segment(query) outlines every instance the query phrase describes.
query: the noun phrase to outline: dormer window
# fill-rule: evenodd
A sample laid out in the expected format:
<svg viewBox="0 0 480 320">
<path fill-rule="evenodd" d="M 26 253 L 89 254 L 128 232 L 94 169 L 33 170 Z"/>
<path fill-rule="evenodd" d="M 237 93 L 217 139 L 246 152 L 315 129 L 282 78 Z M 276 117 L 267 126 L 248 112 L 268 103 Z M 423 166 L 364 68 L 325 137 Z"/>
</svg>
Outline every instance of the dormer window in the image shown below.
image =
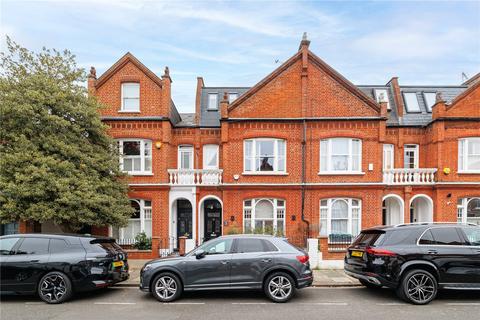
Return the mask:
<svg viewBox="0 0 480 320">
<path fill-rule="evenodd" d="M 436 101 L 436 93 L 434 92 L 425 92 L 423 93 L 427 109 L 430 113 L 432 110 L 432 108 Z"/>
<path fill-rule="evenodd" d="M 218 101 L 217 103 L 218 98 L 218 94 L 216 93 L 209 93 L 208 96 L 208 107 L 207 105 L 208 110 L 218 110 Z"/>
<path fill-rule="evenodd" d="M 387 102 L 387 110 L 391 110 L 391 106 L 390 106 L 388 93 L 387 89 L 375 89 L 374 91 L 375 99 L 378 103 L 383 102 Z M 383 100 L 382 98 L 383 96 Z"/>
<path fill-rule="evenodd" d="M 122 83 L 121 90 L 121 111 L 126 112 L 140 112 L 140 83 Z"/>
<path fill-rule="evenodd" d="M 417 97 L 417 94 L 414 92 L 404 92 L 403 94 L 406 108 L 408 113 L 417 113 L 421 112 Z"/>
<path fill-rule="evenodd" d="M 229 103 L 232 103 L 234 101 L 238 98 L 238 93 L 232 92 L 230 92 L 228 97 L 229 99 Z"/>
</svg>

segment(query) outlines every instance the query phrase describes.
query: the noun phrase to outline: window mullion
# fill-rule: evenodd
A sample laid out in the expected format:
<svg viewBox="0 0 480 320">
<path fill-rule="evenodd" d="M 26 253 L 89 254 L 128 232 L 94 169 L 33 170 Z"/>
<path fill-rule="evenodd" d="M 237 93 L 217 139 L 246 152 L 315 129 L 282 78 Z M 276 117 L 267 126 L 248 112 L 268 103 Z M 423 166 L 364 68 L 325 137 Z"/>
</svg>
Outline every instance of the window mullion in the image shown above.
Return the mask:
<svg viewBox="0 0 480 320">
<path fill-rule="evenodd" d="M 140 169 L 142 173 L 143 172 L 145 171 L 145 148 L 144 141 L 142 140 L 139 141 L 140 145 L 140 159 L 141 165 Z"/>
<path fill-rule="evenodd" d="M 331 199 L 328 199 L 327 202 L 327 232 L 327 236 L 330 235 L 331 231 L 331 207 L 332 203 Z"/>
<path fill-rule="evenodd" d="M 145 210 L 144 204 L 144 200 L 140 200 L 140 228 L 141 232 L 144 232 L 145 230 L 145 214 L 144 210 Z"/>
<path fill-rule="evenodd" d="M 273 164 L 273 169 L 275 172 L 278 171 L 278 140 L 273 140 L 274 143 L 273 154 L 274 159 Z"/>
<path fill-rule="evenodd" d="M 331 167 L 331 158 L 333 157 L 332 150 L 332 139 L 328 139 L 327 142 L 327 170 L 328 172 L 333 171 Z"/>
<path fill-rule="evenodd" d="M 352 206 L 352 199 L 348 199 L 347 203 L 348 205 L 348 222 L 347 224 L 348 228 L 348 232 L 351 234 L 353 234 L 353 223 Z"/>
</svg>

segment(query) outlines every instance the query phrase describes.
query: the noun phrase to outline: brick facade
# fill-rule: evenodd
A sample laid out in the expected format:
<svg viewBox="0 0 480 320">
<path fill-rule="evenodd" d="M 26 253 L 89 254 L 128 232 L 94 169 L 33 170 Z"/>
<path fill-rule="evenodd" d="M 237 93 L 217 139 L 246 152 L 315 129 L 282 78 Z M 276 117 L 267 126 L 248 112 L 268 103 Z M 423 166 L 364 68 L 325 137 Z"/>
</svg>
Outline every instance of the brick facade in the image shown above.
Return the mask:
<svg viewBox="0 0 480 320">
<path fill-rule="evenodd" d="M 308 49 L 308 41 L 303 40 L 299 50 L 294 56 L 232 103 L 223 100 L 221 91 L 219 105 L 221 120 L 218 127 L 200 127 L 200 86 L 204 86 L 203 79 L 199 78 L 194 120 L 191 125 L 183 126 L 176 119 L 176 111 L 170 97 L 171 80 L 167 69 L 163 77 L 157 77 L 130 54 L 126 55 L 98 79 L 92 74 L 89 80 L 89 89 L 106 107 L 100 111 L 111 135 L 116 139 L 129 138 L 149 139 L 152 143 L 152 173 L 148 175 L 132 175 L 130 197 L 152 201 L 152 251 L 131 253 L 131 257 L 145 258 L 156 257 L 164 239 L 175 236 L 172 226 L 176 194 L 186 194 L 193 203 L 193 237 L 198 244 L 202 239 L 200 221 L 204 221 L 203 200 L 210 198 L 220 199 L 222 206 L 222 233 L 243 232 L 244 200 L 268 198 L 285 200 L 285 233 L 295 242 L 303 245 L 305 237 L 319 237 L 320 219 L 320 199 L 348 198 L 361 200 L 361 228 L 383 224 L 382 199 L 391 194 L 403 200 L 403 222 L 410 222 L 410 199 L 422 199 L 430 203 L 434 221 L 457 221 L 457 200 L 463 198 L 480 197 L 480 173 L 458 173 L 458 140 L 467 137 L 480 137 L 480 92 L 479 83 L 472 85 L 448 104 L 438 96 L 429 124 L 419 126 L 390 125 L 386 103 L 378 103 L 331 68 Z M 203 169 L 203 146 L 207 144 L 219 145 L 219 168 L 223 170 L 221 183 L 213 185 L 172 185 L 167 170 L 178 168 L 178 145 L 193 145 L 194 169 Z M 253 138 L 276 138 L 286 141 L 286 171 L 281 174 L 248 174 L 244 172 L 244 140 Z M 354 174 L 320 174 L 320 140 L 340 137 L 361 139 L 361 171 Z M 436 168 L 435 182 L 426 184 L 389 184 L 384 182 L 383 161 L 383 144 L 392 144 L 394 148 L 394 168 L 404 168 L 404 145 L 409 144 L 419 145 L 418 168 Z M 119 113 L 121 102 L 120 86 L 124 81 L 140 83 L 140 113 Z M 406 114 L 397 79 L 393 78 L 387 86 L 391 87 L 398 117 Z M 325 258 L 335 259 L 342 255 L 328 250 L 328 239 L 323 238 L 320 246 Z"/>
</svg>

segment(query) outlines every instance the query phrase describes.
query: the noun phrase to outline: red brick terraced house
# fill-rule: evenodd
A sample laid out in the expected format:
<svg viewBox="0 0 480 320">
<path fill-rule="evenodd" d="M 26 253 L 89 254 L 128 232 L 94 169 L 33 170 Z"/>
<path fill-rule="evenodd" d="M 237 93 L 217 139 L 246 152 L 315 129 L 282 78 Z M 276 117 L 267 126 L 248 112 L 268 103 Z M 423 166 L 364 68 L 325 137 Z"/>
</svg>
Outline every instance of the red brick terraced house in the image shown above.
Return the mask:
<svg viewBox="0 0 480 320">
<path fill-rule="evenodd" d="M 281 234 L 304 246 L 306 238 L 319 238 L 319 246 L 324 259 L 340 259 L 345 246 L 361 229 L 375 225 L 435 221 L 452 221 L 480 223 L 480 81 L 471 80 L 457 86 L 402 86 L 395 77 L 384 85 L 354 85 L 309 50 L 309 40 L 303 39 L 298 52 L 253 87 L 206 87 L 202 78 L 197 81 L 195 113 L 179 114 L 171 98 L 172 81 L 167 67 L 162 77 L 156 76 L 129 52 L 97 79 L 93 68 L 88 81 L 89 92 L 107 107 L 101 111 L 102 120 L 109 126 L 109 133 L 117 140 L 121 155 L 120 166 L 131 175 L 129 196 L 136 211 L 126 228 L 108 228 L 108 233 L 128 247 L 141 230 L 152 237 L 152 251 L 130 253 L 130 257 L 153 258 L 178 248 L 180 237 L 185 236 L 197 244 L 222 234 L 259 232 Z"/>
</svg>

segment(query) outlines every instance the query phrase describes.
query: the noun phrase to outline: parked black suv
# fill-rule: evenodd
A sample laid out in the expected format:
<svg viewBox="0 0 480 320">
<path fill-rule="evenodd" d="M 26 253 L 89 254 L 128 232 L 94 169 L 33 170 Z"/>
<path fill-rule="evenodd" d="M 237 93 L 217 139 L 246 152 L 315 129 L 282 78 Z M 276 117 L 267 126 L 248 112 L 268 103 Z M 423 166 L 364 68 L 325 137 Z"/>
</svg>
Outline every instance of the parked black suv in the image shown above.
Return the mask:
<svg viewBox="0 0 480 320">
<path fill-rule="evenodd" d="M 31 234 L 19 234 L 0 237 L 0 258 L 1 276 L 0 289 L 1 293 L 30 294 L 37 293 L 42 300 L 48 303 L 55 304 L 63 302 L 72 296 L 73 292 L 84 291 L 109 286 L 117 282 L 128 279 L 128 266 L 126 253 L 116 244 L 114 239 L 108 238 L 88 236 L 66 235 Z"/>
<path fill-rule="evenodd" d="M 359 279 L 362 284 L 371 288 L 376 288 L 384 286 L 395 289 L 399 297 L 414 304 L 427 304 L 435 298 L 439 289 L 480 290 L 480 226 L 453 224 L 407 224 L 395 226 L 379 227 L 363 230 L 348 249 L 345 259 L 345 272 L 349 275 Z"/>
<path fill-rule="evenodd" d="M 224 236 L 206 242 L 183 257 L 163 258 L 148 262 L 141 270 L 141 276 L 140 289 L 153 294 L 155 298 L 162 302 L 170 302 L 180 297 L 182 291 L 206 290 L 243 289 L 263 289 L 266 295 L 275 302 L 287 302 L 294 294 L 296 289 L 310 286 L 313 281 L 313 275 L 308 262 L 309 258 L 305 252 L 292 245 L 284 238 L 256 235 L 238 235 L 234 236 Z"/>
</svg>

